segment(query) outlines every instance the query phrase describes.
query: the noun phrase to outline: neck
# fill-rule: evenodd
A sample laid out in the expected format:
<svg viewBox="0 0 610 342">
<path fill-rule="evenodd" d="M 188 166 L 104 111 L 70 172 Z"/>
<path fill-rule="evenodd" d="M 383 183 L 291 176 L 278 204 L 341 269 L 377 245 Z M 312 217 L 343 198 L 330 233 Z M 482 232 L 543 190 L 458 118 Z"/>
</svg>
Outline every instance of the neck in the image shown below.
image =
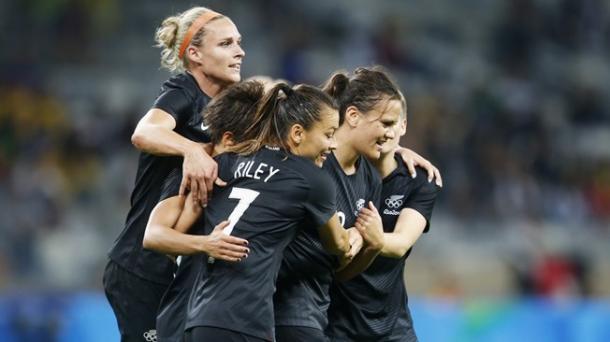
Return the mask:
<svg viewBox="0 0 610 342">
<path fill-rule="evenodd" d="M 189 70 L 188 72 L 194 77 L 199 87 L 202 91 L 204 93 L 211 98 L 215 97 L 219 93 L 227 86 L 219 83 L 208 77 L 205 73 L 194 70 Z"/>
<path fill-rule="evenodd" d="M 356 169 L 356 163 L 358 159 L 359 155 L 357 151 L 353 148 L 349 133 L 345 128 L 340 127 L 335 133 L 335 138 L 337 142 L 337 147 L 334 152 L 335 157 L 343 170 L 347 175 L 355 173 Z"/>
<path fill-rule="evenodd" d="M 398 165 L 394 157 L 394 152 L 390 152 L 385 154 L 382 154 L 380 158 L 376 160 L 370 160 L 372 164 L 373 164 L 380 174 L 382 178 L 386 177 L 398 167 Z"/>
</svg>

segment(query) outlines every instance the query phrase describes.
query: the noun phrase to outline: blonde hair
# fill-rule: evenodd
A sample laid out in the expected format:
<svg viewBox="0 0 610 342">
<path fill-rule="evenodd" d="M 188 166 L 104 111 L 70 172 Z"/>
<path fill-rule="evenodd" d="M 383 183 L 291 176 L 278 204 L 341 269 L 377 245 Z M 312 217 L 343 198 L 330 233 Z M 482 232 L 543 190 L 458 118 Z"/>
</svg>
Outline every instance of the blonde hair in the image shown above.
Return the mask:
<svg viewBox="0 0 610 342">
<path fill-rule="evenodd" d="M 407 118 L 407 104 L 406 99 L 402 91 L 398 90 L 399 96 L 400 96 L 401 108 L 401 113 L 400 118 L 406 120 Z"/>
<path fill-rule="evenodd" d="M 156 46 L 162 48 L 161 55 L 161 66 L 167 69 L 171 72 L 181 72 L 186 70 L 188 66 L 188 60 L 185 55 L 180 59 L 179 52 L 180 46 L 188 30 L 195 20 L 205 13 L 212 10 L 205 7 L 193 7 L 193 8 L 173 16 L 167 17 L 156 31 L 155 36 Z M 193 36 L 189 44 L 198 47 L 202 45 L 204 33 L 204 26 L 199 30 Z M 224 17 L 220 15 L 210 20 L 211 21 Z"/>
</svg>

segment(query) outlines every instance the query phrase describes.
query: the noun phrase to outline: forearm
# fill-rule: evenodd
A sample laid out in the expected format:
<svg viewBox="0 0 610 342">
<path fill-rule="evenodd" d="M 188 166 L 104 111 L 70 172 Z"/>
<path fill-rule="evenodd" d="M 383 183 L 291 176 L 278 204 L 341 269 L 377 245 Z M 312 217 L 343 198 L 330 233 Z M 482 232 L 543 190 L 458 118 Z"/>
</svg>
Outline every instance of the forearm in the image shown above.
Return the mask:
<svg viewBox="0 0 610 342">
<path fill-rule="evenodd" d="M 163 126 L 152 124 L 142 123 L 137 126 L 132 136 L 132 144 L 138 149 L 144 152 L 156 155 L 167 156 L 165 155 L 183 156 L 190 149 L 192 149 L 195 143 L 172 130 Z"/>
<path fill-rule="evenodd" d="M 334 238 L 329 240 L 325 239 L 322 239 L 323 246 L 330 254 L 337 255 L 342 257 L 348 253 L 350 249 L 349 241 L 349 237 L 347 231 L 343 230 L 343 232 L 332 237 Z"/>
<path fill-rule="evenodd" d="M 362 249 L 358 255 L 346 266 L 340 270 L 336 274 L 336 278 L 340 281 L 345 281 L 350 279 L 354 277 L 362 272 L 367 269 L 377 256 L 380 252 L 380 250 L 376 248 L 372 248 L 368 246 Z"/>
<path fill-rule="evenodd" d="M 416 243 L 417 237 L 403 236 L 398 234 L 392 233 L 384 233 L 385 239 L 385 243 L 380 253 L 381 256 L 392 258 L 402 258 L 409 249 Z"/>
<path fill-rule="evenodd" d="M 328 222 L 319 228 L 319 234 L 323 247 L 330 253 L 342 257 L 346 255 L 350 250 L 349 235 L 346 229 L 344 229 L 339 220 L 337 214 L 334 214 L 328 221 Z"/>
<path fill-rule="evenodd" d="M 417 211 L 411 208 L 406 208 L 401 210 L 400 215 L 395 225 L 393 232 L 389 233 L 384 233 L 385 242 L 383 247 L 381 250 L 381 255 L 392 258 L 402 258 L 407 252 L 416 242 L 423 233 L 427 223 L 427 220 Z"/>
<path fill-rule="evenodd" d="M 157 225 L 149 225 L 146 230 L 143 241 L 143 247 L 160 253 L 174 255 L 189 255 L 202 253 L 204 244 L 205 236 L 184 234 L 168 227 Z"/>
</svg>

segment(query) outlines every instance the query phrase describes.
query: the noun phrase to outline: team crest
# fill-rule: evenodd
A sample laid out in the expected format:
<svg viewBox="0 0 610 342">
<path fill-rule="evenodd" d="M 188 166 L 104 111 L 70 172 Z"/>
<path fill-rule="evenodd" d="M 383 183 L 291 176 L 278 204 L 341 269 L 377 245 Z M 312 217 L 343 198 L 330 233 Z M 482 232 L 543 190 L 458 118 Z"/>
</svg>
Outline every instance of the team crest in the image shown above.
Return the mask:
<svg viewBox="0 0 610 342">
<path fill-rule="evenodd" d="M 356 210 L 354 214 L 357 216 L 362 208 L 364 207 L 365 201 L 364 199 L 360 199 L 356 201 Z"/>
</svg>

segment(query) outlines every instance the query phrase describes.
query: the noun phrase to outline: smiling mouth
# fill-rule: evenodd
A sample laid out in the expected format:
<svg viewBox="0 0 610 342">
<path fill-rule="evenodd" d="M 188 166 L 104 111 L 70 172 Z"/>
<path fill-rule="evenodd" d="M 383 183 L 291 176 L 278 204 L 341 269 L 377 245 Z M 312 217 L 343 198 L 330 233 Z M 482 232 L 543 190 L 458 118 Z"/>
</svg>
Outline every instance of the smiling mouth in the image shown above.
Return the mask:
<svg viewBox="0 0 610 342">
<path fill-rule="evenodd" d="M 378 140 L 375 145 L 376 147 L 376 149 L 380 150 L 384 147 L 382 146 L 387 142 L 386 140 L 380 141 L 382 140 Z"/>
<path fill-rule="evenodd" d="M 236 70 L 236 71 L 240 71 L 241 67 L 241 64 L 237 63 L 239 64 L 233 64 L 229 65 L 230 68 Z"/>
</svg>

